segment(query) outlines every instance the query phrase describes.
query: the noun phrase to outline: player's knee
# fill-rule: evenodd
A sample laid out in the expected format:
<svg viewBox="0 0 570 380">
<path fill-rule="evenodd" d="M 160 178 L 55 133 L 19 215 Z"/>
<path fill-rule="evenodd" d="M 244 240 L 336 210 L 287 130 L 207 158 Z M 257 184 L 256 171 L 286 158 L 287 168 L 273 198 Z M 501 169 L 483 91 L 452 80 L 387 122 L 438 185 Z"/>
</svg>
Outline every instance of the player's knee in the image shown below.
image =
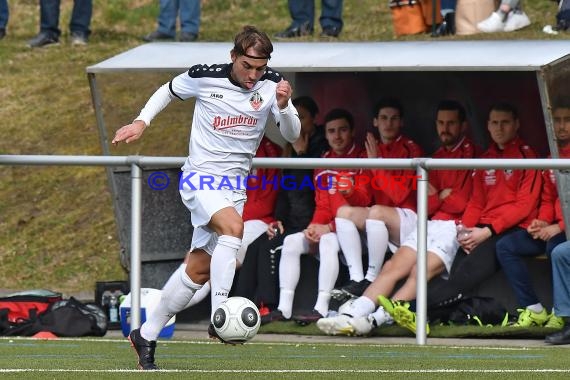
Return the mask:
<svg viewBox="0 0 570 380">
<path fill-rule="evenodd" d="M 231 220 L 227 221 L 224 226 L 222 226 L 221 230 L 222 230 L 220 235 L 226 235 L 238 238 L 242 239 L 241 238 L 243 237 L 244 225 L 243 221 L 240 219 L 233 219 L 235 220 Z"/>
<path fill-rule="evenodd" d="M 386 218 L 386 207 L 384 206 L 379 205 L 375 205 L 370 208 L 368 216 L 368 219 L 381 220 L 385 220 Z"/>
<path fill-rule="evenodd" d="M 342 206 L 337 210 L 336 217 L 341 218 L 348 219 L 350 220 L 354 215 L 353 208 L 349 206 L 345 205 L 343 206 Z"/>
<path fill-rule="evenodd" d="M 302 253 L 303 240 L 305 238 L 303 233 L 297 233 L 286 236 L 283 242 L 283 246 L 281 254 L 282 256 L 297 255 L 301 255 Z"/>
</svg>

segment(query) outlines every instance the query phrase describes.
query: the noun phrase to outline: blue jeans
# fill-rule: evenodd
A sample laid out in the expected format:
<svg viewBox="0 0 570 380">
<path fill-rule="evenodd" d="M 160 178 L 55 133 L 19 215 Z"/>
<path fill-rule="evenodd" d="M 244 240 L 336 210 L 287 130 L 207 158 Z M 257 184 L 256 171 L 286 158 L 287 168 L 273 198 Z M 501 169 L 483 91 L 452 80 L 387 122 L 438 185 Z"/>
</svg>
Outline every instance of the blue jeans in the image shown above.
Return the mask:
<svg viewBox="0 0 570 380">
<path fill-rule="evenodd" d="M 181 32 L 188 33 L 198 34 L 200 25 L 200 0 L 160 0 L 160 12 L 158 18 L 158 26 L 157 31 L 170 36 L 174 38 L 176 35 L 176 23 L 178 12 L 180 17 Z"/>
<path fill-rule="evenodd" d="M 546 242 L 539 239 L 533 239 L 531 235 L 524 229 L 520 229 L 502 238 L 497 242 L 496 249 L 497 258 L 515 294 L 518 303 L 521 307 L 525 307 L 539 303 L 538 297 L 535 292 L 527 265 L 524 260 L 524 257 L 531 257 L 540 255 L 546 252 L 548 256 L 556 246 L 566 240 L 565 233 L 560 233 L 554 236 Z"/>
<path fill-rule="evenodd" d="M 441 9 L 442 11 L 445 10 L 455 11 L 456 7 L 456 0 L 441 0 Z"/>
<path fill-rule="evenodd" d="M 567 241 L 555 247 L 551 255 L 553 283 L 553 291 L 554 313 L 560 317 L 570 317 L 570 241 Z"/>
<path fill-rule="evenodd" d="M 304 24 L 308 24 L 312 30 L 314 26 L 315 10 L 314 0 L 289 0 L 288 3 L 289 9 L 292 19 L 291 27 L 299 27 Z M 322 8 L 321 15 L 319 19 L 320 24 L 323 29 L 329 27 L 335 27 L 341 29 L 343 25 L 342 14 L 343 0 L 321 0 Z"/>
<path fill-rule="evenodd" d="M 60 4 L 60 0 L 40 0 L 40 32 L 45 33 L 55 38 L 59 38 L 61 31 L 59 28 Z M 73 8 L 69 27 L 72 34 L 81 34 L 87 37 L 91 34 L 89 27 L 92 15 L 92 0 L 74 0 Z"/>
<path fill-rule="evenodd" d="M 0 29 L 5 29 L 8 22 L 9 16 L 9 10 L 7 0 L 0 0 Z"/>
</svg>

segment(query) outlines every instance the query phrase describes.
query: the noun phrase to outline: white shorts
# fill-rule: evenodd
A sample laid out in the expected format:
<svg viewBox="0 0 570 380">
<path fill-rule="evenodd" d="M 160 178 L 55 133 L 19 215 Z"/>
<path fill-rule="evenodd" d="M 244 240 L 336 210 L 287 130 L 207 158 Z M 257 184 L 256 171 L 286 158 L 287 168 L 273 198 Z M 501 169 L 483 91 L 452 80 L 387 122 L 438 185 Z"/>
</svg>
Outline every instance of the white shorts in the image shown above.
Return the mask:
<svg viewBox="0 0 570 380">
<path fill-rule="evenodd" d="M 417 214 L 413 210 L 405 208 L 395 208 L 399 216 L 400 220 L 400 244 L 406 240 L 408 235 L 413 232 L 417 229 Z M 396 242 L 389 241 L 388 245 L 392 253 L 394 253 L 400 245 L 395 243 Z"/>
<path fill-rule="evenodd" d="M 427 251 L 433 253 L 439 257 L 445 266 L 446 272 L 443 276 L 447 278 L 457 251 L 459 248 L 459 244 L 456 237 L 456 228 L 455 221 L 433 220 L 435 221 L 428 221 L 427 230 Z M 402 245 L 411 248 L 417 252 L 417 227 L 414 232 L 410 233 Z"/>
<path fill-rule="evenodd" d="M 183 203 L 191 213 L 191 221 L 194 228 L 190 251 L 199 248 L 204 249 L 207 253 L 211 255 L 217 243 L 218 235 L 207 226 L 210 221 L 212 216 L 218 211 L 227 207 L 234 207 L 240 216 L 242 215 L 245 202 L 247 198 L 244 190 L 220 189 L 201 189 L 196 185 L 197 190 L 188 188 L 187 186 L 179 190 Z"/>
</svg>

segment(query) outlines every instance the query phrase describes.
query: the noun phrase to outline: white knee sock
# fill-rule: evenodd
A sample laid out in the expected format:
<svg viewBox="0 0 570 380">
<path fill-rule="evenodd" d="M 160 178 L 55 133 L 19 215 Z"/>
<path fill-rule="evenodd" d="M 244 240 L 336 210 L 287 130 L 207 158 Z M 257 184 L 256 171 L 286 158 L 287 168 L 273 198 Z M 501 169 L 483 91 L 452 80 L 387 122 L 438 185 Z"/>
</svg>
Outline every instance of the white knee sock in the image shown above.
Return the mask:
<svg viewBox="0 0 570 380">
<path fill-rule="evenodd" d="M 210 282 L 208 281 L 203 285 L 201 289 L 197 290 L 194 295 L 186 306 L 185 309 L 193 306 L 199 303 L 207 297 L 210 293 L 211 289 Z"/>
<path fill-rule="evenodd" d="M 176 314 L 184 309 L 197 290 L 201 288 L 202 286 L 193 282 L 186 273 L 186 264 L 181 264 L 179 268 L 173 273 L 163 287 L 160 301 L 152 314 L 148 315 L 146 320 L 141 327 L 141 336 L 145 339 L 151 341 L 155 341 L 167 322 Z"/>
<path fill-rule="evenodd" d="M 335 221 L 338 240 L 348 267 L 350 279 L 358 282 L 364 279 L 362 260 L 362 254 L 360 234 L 359 234 L 358 230 L 353 222 L 347 219 L 336 217 Z"/>
<path fill-rule="evenodd" d="M 375 311 L 376 307 L 373 301 L 368 298 L 369 297 L 361 296 L 352 303 L 350 307 L 346 313 L 351 315 L 353 317 L 360 317 L 367 316 Z"/>
<path fill-rule="evenodd" d="M 368 252 L 368 263 L 369 261 L 367 272 L 365 278 L 370 281 L 373 282 L 379 273 L 383 263 L 388 245 L 389 238 L 388 231 L 384 222 L 379 220 L 367 219 L 366 222 L 366 228 Z"/>
<path fill-rule="evenodd" d="M 318 280 L 318 297 L 314 309 L 324 316 L 328 314 L 330 297 L 330 293 L 333 288 L 338 277 L 339 267 L 338 253 L 340 249 L 336 233 L 328 233 L 321 236 L 319 244 L 319 259 L 320 257 Z"/>
<path fill-rule="evenodd" d="M 303 233 L 299 232 L 288 236 L 284 239 L 279 268 L 280 295 L 278 308 L 283 314 L 285 318 L 291 318 L 294 298 L 294 293 L 300 277 L 300 256 L 309 251 L 309 244 Z"/>
<path fill-rule="evenodd" d="M 236 259 L 237 251 L 241 245 L 241 239 L 226 235 L 219 236 L 217 244 L 212 254 L 210 265 L 210 274 L 211 296 L 212 314 L 216 310 L 220 303 L 227 299 L 230 290 L 232 285 L 236 267 Z"/>
</svg>

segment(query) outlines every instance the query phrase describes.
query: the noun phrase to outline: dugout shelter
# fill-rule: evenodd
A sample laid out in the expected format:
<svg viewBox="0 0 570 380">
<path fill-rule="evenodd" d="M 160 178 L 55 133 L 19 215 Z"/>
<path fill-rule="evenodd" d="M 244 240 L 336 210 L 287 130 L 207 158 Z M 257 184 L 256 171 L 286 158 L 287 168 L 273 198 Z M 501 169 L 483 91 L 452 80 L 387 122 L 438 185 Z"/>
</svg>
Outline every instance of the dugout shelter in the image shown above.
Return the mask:
<svg viewBox="0 0 570 380">
<path fill-rule="evenodd" d="M 559 157 L 554 137 L 551 110 L 557 99 L 570 97 L 570 41 L 514 41 L 341 42 L 276 42 L 269 65 L 280 72 L 293 84 L 294 96 L 310 95 L 318 102 L 321 117 L 334 107 L 346 108 L 354 114 L 358 142 L 362 142 L 366 133 L 372 129 L 372 107 L 378 99 L 388 96 L 399 98 L 404 106 L 404 133 L 418 142 L 429 156 L 436 148 L 438 141 L 434 126 L 435 108 L 440 100 L 452 98 L 459 101 L 466 107 L 471 137 L 485 149 L 488 144 L 486 117 L 490 106 L 497 101 L 507 101 L 518 107 L 521 121 L 520 135 L 544 158 L 549 154 Z M 142 215 L 142 286 L 160 288 L 183 258 L 190 244 L 192 230 L 188 212 L 180 201 L 177 189 L 179 169 L 186 155 L 192 118 L 193 100 L 173 103 L 155 119 L 143 138 L 134 144 L 112 147 L 110 143 L 116 129 L 132 120 L 156 88 L 193 65 L 230 62 L 231 43 L 200 42 L 194 43 L 165 42 L 144 44 L 88 67 L 87 71 L 100 137 L 101 150 L 104 155 L 122 155 L 180 157 L 180 165 L 143 168 Z M 130 244 L 130 185 L 128 168 L 115 167 L 106 169 L 112 195 L 119 237 L 123 250 L 122 257 L 127 263 Z M 295 308 L 311 309 L 316 291 L 316 263 L 307 260 L 303 262 L 302 280 L 296 292 Z M 500 299 L 511 309 L 516 306 L 505 280 L 498 277 L 482 287 L 481 294 L 497 294 L 497 289 L 501 290 Z M 543 260 L 532 266 L 534 275 L 541 276 L 539 296 L 551 301 L 548 262 Z M 570 177 L 567 171 L 557 171 L 559 189 L 568 226 Z M 170 182 L 164 189 L 158 190 L 147 186 L 147 180 L 157 172 L 163 173 L 162 183 Z M 189 314 L 191 319 L 207 319 L 209 315 L 209 300 Z M 282 143 L 275 127 L 269 126 L 268 137 Z"/>
</svg>

